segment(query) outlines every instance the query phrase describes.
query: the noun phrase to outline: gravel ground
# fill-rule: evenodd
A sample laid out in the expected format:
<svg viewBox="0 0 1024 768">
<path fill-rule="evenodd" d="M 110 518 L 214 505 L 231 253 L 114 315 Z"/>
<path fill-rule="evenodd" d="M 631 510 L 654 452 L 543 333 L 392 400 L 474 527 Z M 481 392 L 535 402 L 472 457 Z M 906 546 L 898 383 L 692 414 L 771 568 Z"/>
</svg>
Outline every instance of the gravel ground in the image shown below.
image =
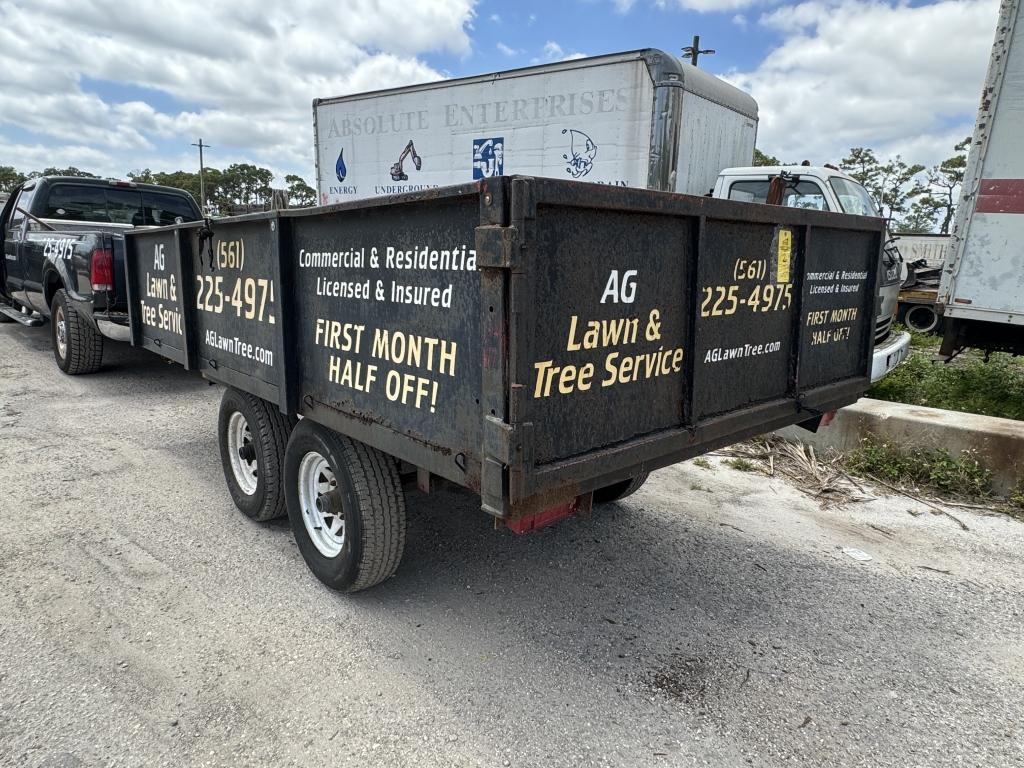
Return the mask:
<svg viewBox="0 0 1024 768">
<path fill-rule="evenodd" d="M 235 510 L 224 486 L 214 431 L 220 390 L 147 353 L 109 344 L 101 374 L 71 379 L 57 372 L 49 350 L 47 328 L 0 327 L 0 766 L 288 765 L 389 766 L 1024 766 L 1024 526 L 1006 518 L 953 510 L 971 530 L 895 497 L 828 512 L 784 481 L 738 472 L 713 459 L 711 470 L 686 463 L 660 472 L 633 498 L 525 537 L 494 529 L 473 496 L 460 493 L 410 494 L 409 545 L 398 575 L 370 592 L 348 597 L 325 590 L 306 570 L 286 524 L 253 524 Z M 861 563 L 840 551 L 844 546 L 866 550 L 873 559 Z"/>
</svg>

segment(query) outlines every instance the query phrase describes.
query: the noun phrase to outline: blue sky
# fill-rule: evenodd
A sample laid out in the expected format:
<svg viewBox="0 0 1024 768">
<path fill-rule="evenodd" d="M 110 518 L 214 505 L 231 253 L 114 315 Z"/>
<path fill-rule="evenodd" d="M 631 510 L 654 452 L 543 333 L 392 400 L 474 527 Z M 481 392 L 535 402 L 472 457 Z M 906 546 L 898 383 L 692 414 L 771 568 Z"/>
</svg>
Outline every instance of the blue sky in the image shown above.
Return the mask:
<svg viewBox="0 0 1024 768">
<path fill-rule="evenodd" d="M 779 41 L 776 33 L 752 30 L 742 11 L 722 13 L 703 13 L 679 8 L 637 3 L 627 12 L 618 12 L 613 2 L 536 2 L 506 3 L 489 1 L 478 4 L 473 36 L 473 57 L 461 58 L 449 55 L 427 55 L 426 60 L 439 69 L 458 75 L 528 65 L 535 59 L 545 58 L 543 47 L 548 41 L 556 42 L 566 53 L 581 52 L 591 55 L 640 48 L 657 48 L 678 55 L 682 46 L 689 46 L 694 34 L 701 35 L 701 47 L 717 49 L 716 55 L 705 58 L 704 65 L 717 72 L 754 66 Z M 498 44 L 511 48 L 503 54 Z"/>
<path fill-rule="evenodd" d="M 210 146 L 209 163 L 252 162 L 313 180 L 311 99 L 453 76 L 476 74 L 569 57 L 651 47 L 678 54 L 696 33 L 716 54 L 702 59 L 701 66 L 750 92 L 760 105 L 759 146 L 787 160 L 836 161 L 851 146 L 872 146 L 882 155 L 901 154 L 928 165 L 950 155 L 953 144 L 971 131 L 995 24 L 997 0 L 941 0 L 909 3 L 880 0 L 581 0 L 506 2 L 487 0 L 291 0 L 287 4 L 245 0 L 174 0 L 162 12 L 140 13 L 126 0 L 5 0 L 0 3 L 0 163 L 28 171 L 48 165 L 73 165 L 117 177 L 135 169 L 173 170 L 197 164 L 192 143 L 201 135 Z"/>
</svg>

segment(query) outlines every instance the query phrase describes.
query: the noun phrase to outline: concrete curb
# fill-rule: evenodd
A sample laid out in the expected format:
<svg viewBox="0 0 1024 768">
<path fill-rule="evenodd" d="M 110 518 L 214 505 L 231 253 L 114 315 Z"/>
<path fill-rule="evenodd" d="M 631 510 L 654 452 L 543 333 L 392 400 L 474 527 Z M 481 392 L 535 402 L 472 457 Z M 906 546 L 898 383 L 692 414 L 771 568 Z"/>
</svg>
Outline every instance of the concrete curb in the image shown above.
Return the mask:
<svg viewBox="0 0 1024 768">
<path fill-rule="evenodd" d="M 1005 495 L 1024 481 L 1024 421 L 1019 421 L 882 401 L 865 398 L 853 405 L 840 410 L 833 424 L 813 434 L 798 427 L 789 427 L 777 432 L 778 436 L 812 445 L 817 451 L 832 448 L 843 453 L 856 448 L 862 439 L 869 434 L 898 445 L 904 450 L 944 448 L 955 456 L 965 450 L 975 451 L 979 461 L 993 473 L 992 481 L 993 489 Z"/>
</svg>

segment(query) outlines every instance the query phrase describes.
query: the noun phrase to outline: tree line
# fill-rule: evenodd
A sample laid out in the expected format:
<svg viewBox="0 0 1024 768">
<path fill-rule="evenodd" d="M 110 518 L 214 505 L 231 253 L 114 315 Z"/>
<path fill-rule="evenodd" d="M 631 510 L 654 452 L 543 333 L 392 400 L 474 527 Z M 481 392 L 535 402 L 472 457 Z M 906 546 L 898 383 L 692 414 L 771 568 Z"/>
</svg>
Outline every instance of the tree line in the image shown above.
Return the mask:
<svg viewBox="0 0 1024 768">
<path fill-rule="evenodd" d="M 246 163 L 228 165 L 224 170 L 210 167 L 204 169 L 204 179 L 207 205 L 215 211 L 225 214 L 243 209 L 263 206 L 270 202 L 274 175 L 269 169 Z M 129 171 L 126 176 L 130 181 L 163 185 L 184 189 L 199 202 L 201 189 L 199 173 L 181 170 L 172 172 L 155 172 L 147 169 Z M 65 168 L 49 167 L 39 171 L 24 173 L 11 166 L 0 166 L 0 192 L 9 192 L 28 179 L 44 176 L 67 176 L 99 178 L 96 174 L 72 166 Z M 316 192 L 301 176 L 290 174 L 284 178 L 290 206 L 308 206 L 316 204 Z"/>
<path fill-rule="evenodd" d="M 919 164 L 907 164 L 899 154 L 885 162 L 880 161 L 871 148 L 855 147 L 838 164 L 839 168 L 862 184 L 874 200 L 882 216 L 889 218 L 892 231 L 907 234 L 950 233 L 964 178 L 971 136 L 954 145 L 954 155 L 929 168 Z M 780 163 L 778 159 L 755 149 L 753 165 L 798 165 L 795 163 Z"/>
<path fill-rule="evenodd" d="M 871 148 L 855 147 L 839 162 L 839 167 L 862 184 L 873 198 L 881 214 L 890 220 L 893 231 L 904 233 L 949 233 L 953 220 L 966 168 L 967 152 L 971 141 L 969 137 L 954 146 L 955 154 L 930 168 L 917 164 L 907 164 L 899 154 L 885 162 L 880 161 Z M 263 206 L 270 202 L 274 174 L 268 169 L 246 163 L 237 163 L 222 169 L 206 168 L 204 177 L 207 204 L 216 212 L 225 214 Z M 201 196 L 199 173 L 190 171 L 154 172 L 147 168 L 128 172 L 126 177 L 134 182 L 159 184 L 185 189 L 199 202 Z M 62 168 L 51 167 L 25 174 L 11 166 L 0 166 L 0 192 L 9 192 L 28 178 L 58 175 L 98 178 L 95 174 L 74 167 Z M 290 174 L 283 177 L 291 206 L 316 205 L 316 192 L 301 176 Z M 799 165 L 795 163 L 782 163 L 775 157 L 754 149 L 754 165 Z"/>
</svg>

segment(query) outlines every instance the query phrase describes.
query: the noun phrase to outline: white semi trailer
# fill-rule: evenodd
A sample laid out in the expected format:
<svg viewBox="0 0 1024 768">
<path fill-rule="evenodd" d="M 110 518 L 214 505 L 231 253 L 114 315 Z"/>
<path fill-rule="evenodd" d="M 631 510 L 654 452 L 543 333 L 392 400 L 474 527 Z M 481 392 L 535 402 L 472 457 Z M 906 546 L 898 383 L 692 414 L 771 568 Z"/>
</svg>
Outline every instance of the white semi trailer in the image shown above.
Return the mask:
<svg viewBox="0 0 1024 768">
<path fill-rule="evenodd" d="M 1024 354 L 1024 19 L 1019 18 L 1020 0 L 1003 0 L 988 70 L 971 145 L 953 236 L 945 261 L 939 291 L 939 306 L 946 320 L 941 354 L 948 357 L 967 347 Z"/>
<path fill-rule="evenodd" d="M 313 101 L 318 196 L 323 205 L 468 182 L 494 176 L 515 174 L 566 179 L 700 195 L 708 194 L 722 168 L 749 164 L 754 148 L 758 117 L 756 101 L 748 94 L 662 51 L 647 49 L 380 91 Z"/>
</svg>

